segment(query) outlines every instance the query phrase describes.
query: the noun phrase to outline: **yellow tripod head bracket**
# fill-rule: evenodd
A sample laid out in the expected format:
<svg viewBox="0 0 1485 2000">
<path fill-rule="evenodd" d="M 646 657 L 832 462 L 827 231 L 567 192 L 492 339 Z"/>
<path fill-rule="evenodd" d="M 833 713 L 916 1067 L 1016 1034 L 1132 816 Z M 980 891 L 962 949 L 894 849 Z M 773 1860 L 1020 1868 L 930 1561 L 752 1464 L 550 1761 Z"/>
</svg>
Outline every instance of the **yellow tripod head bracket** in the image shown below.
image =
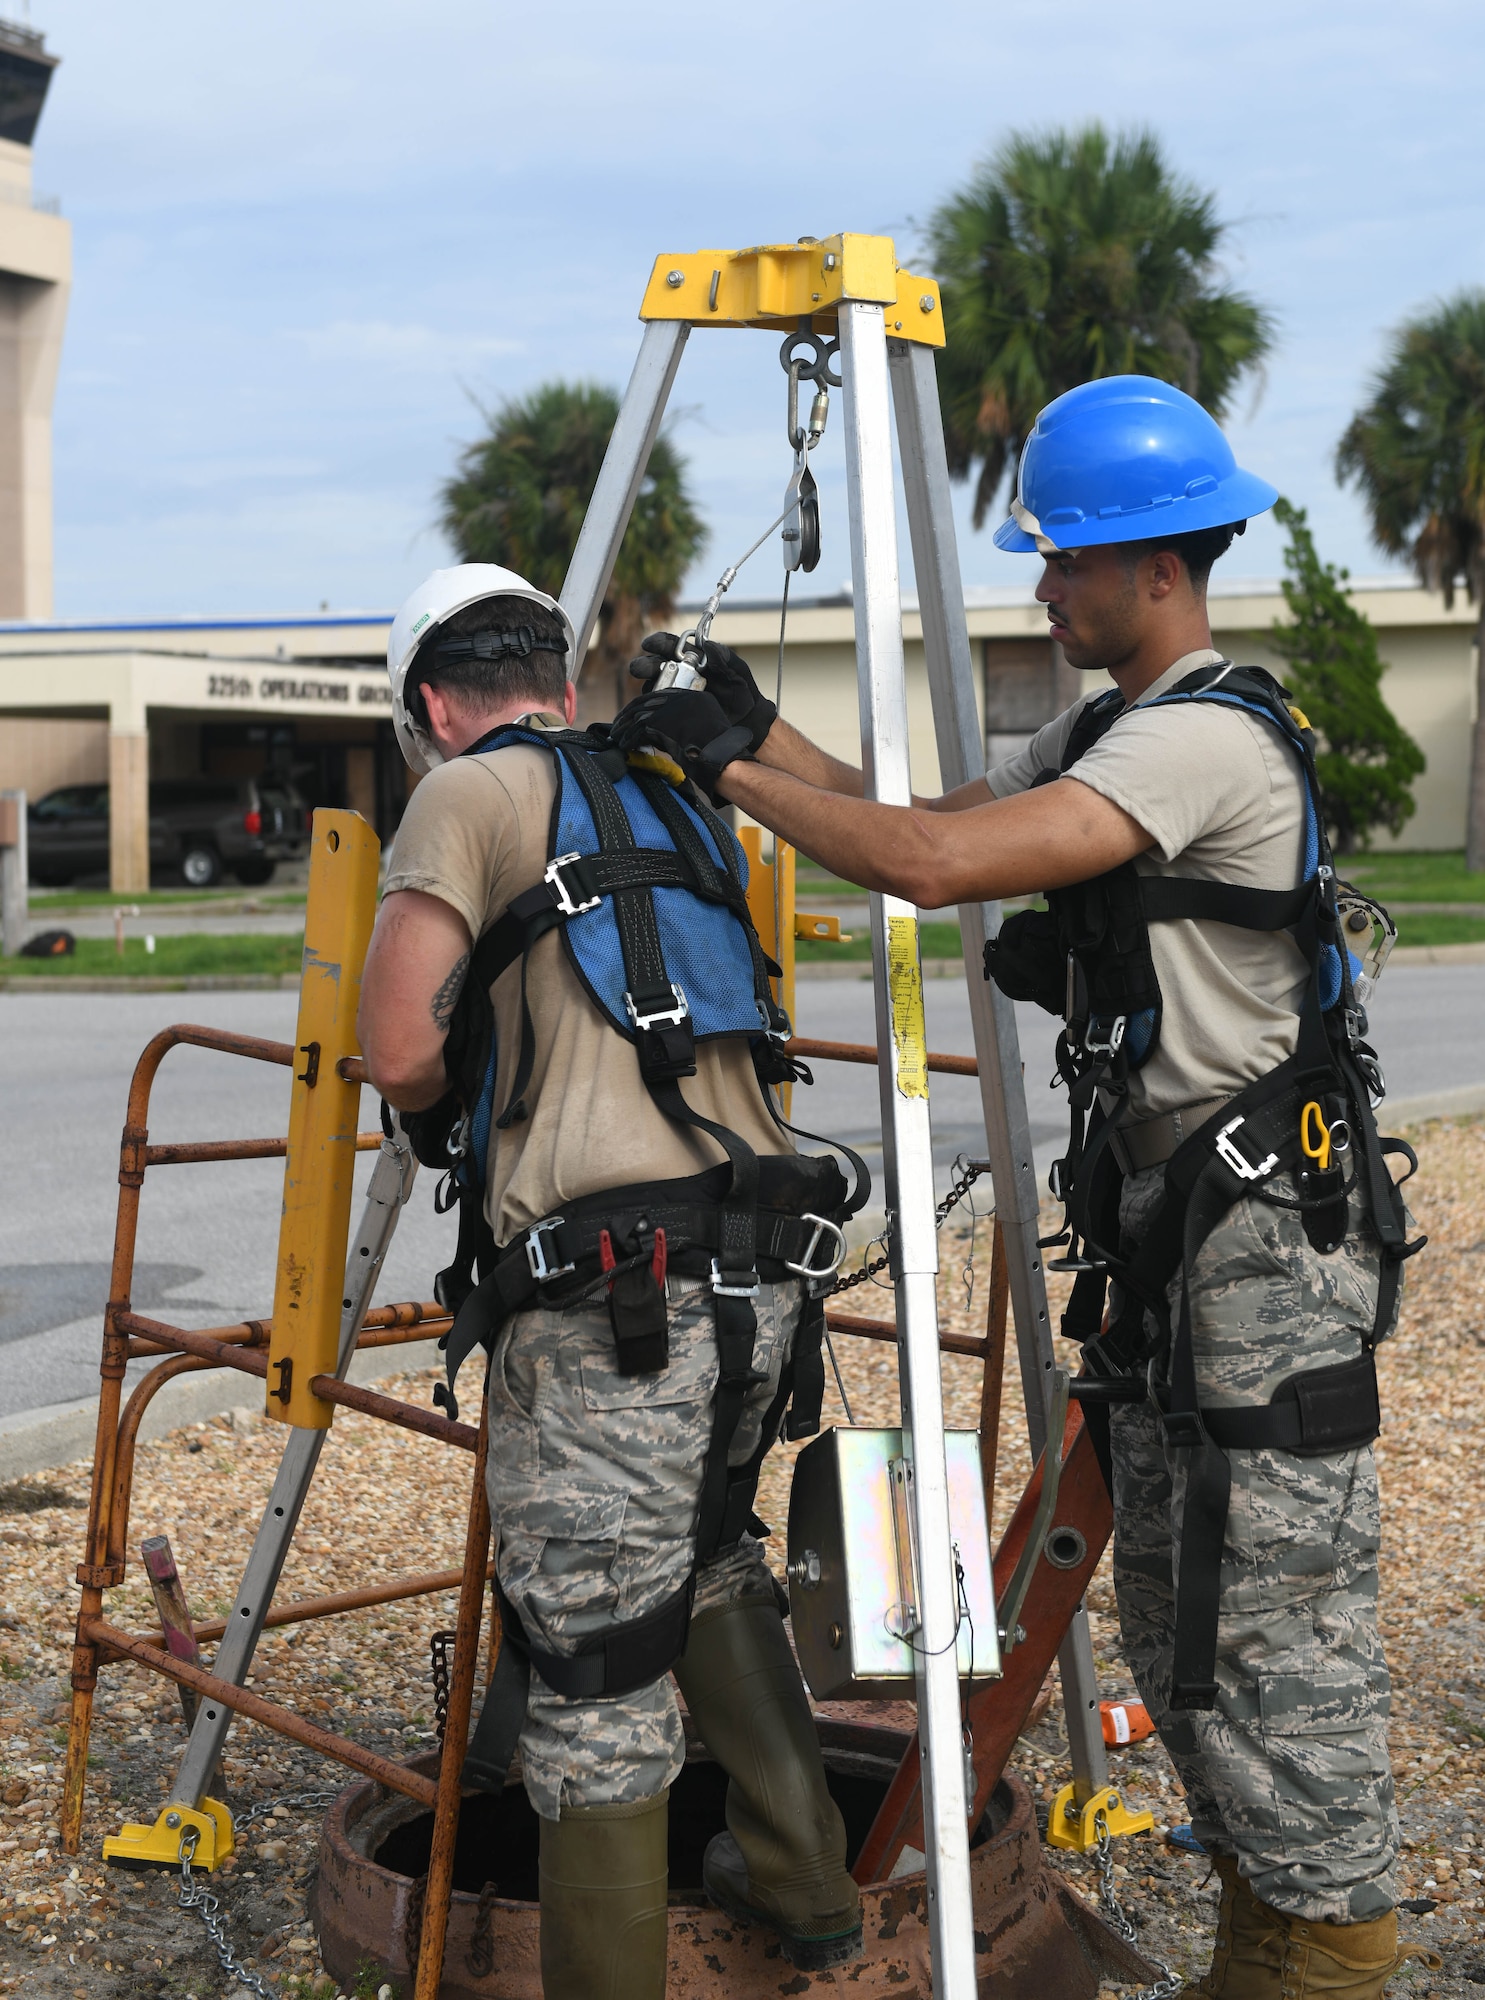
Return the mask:
<svg viewBox="0 0 1485 2000">
<path fill-rule="evenodd" d="M 1074 1786 L 1069 1784 L 1058 1792 L 1050 1807 L 1046 1837 L 1048 1845 L 1079 1853 L 1091 1853 L 1098 1845 L 1097 1819 L 1102 1815 L 1111 1838 L 1154 1830 L 1154 1821 L 1152 1813 L 1133 1811 L 1126 1805 L 1118 1788 L 1109 1786 L 1096 1793 L 1081 1807 L 1076 1802 Z"/>
<path fill-rule="evenodd" d="M 898 264 L 891 237 L 844 233 L 823 239 L 805 238 L 796 243 L 662 255 L 657 258 L 640 307 L 641 321 L 687 321 L 694 325 L 747 326 L 787 333 L 809 318 L 816 333 L 832 333 L 842 303 L 881 304 L 889 336 L 933 347 L 946 345 L 938 282 L 908 273 Z"/>
<path fill-rule="evenodd" d="M 214 1871 L 235 1849 L 233 1814 L 224 1803 L 206 1797 L 198 1808 L 176 1803 L 162 1809 L 153 1825 L 125 1821 L 117 1835 L 105 1837 L 102 1850 L 105 1862 L 127 1868 L 180 1867 L 182 1836 L 191 1828 L 199 1836 L 192 1857 L 193 1870 Z"/>
<path fill-rule="evenodd" d="M 354 811 L 321 809 L 314 812 L 304 949 L 265 1407 L 267 1415 L 296 1427 L 328 1429 L 335 1406 L 310 1393 L 310 1380 L 337 1367 L 361 1085 L 344 1080 L 339 1066 L 345 1058 L 360 1056 L 355 1026 L 363 966 L 375 915 L 380 845 L 372 828 Z"/>
</svg>

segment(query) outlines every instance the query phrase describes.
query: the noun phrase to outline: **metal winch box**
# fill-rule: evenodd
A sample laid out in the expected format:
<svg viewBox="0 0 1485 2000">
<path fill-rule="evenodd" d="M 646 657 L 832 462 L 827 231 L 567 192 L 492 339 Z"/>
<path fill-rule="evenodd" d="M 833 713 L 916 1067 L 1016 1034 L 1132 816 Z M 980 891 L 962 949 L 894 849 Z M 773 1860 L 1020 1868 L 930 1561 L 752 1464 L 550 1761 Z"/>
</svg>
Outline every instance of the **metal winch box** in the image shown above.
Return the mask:
<svg viewBox="0 0 1485 2000">
<path fill-rule="evenodd" d="M 788 1527 L 788 1579 L 794 1641 L 805 1678 L 816 1700 L 889 1699 L 911 1694 L 920 1623 L 910 1463 L 904 1455 L 900 1429 L 833 1428 L 801 1451 L 794 1468 Z M 957 1652 L 961 1680 L 999 1678 L 1001 1667 L 978 1432 L 952 1431 L 945 1433 L 951 1532 L 962 1577 Z"/>
</svg>

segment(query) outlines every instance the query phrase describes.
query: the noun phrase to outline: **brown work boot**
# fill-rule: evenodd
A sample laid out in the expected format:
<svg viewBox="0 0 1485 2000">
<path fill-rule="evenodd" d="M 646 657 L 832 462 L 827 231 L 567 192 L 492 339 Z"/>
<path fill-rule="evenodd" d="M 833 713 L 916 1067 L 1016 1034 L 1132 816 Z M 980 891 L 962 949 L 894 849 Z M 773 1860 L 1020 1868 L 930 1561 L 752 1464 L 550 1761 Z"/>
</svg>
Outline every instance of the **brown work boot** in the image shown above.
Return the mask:
<svg viewBox="0 0 1485 2000">
<path fill-rule="evenodd" d="M 1221 1885 L 1213 1959 L 1210 1968 L 1202 1980 L 1186 1990 L 1193 1995 L 1205 1996 L 1207 2000 L 1223 1994 L 1227 1970 L 1233 1954 L 1233 1915 L 1239 1889 L 1240 1878 L 1236 1858 L 1227 1855 L 1213 1854 L 1209 1858 Z"/>
<path fill-rule="evenodd" d="M 1395 1911 L 1369 1921 L 1338 1924 L 1279 1911 L 1258 1900 L 1247 1880 L 1237 1877 L 1227 1919 L 1225 1943 L 1221 1914 L 1212 1971 L 1194 1991 L 1221 2000 L 1333 2000 L 1381 2000 L 1391 1975 L 1411 1956 L 1439 1963 L 1420 1946 L 1399 1951 Z M 1226 1902 L 1227 1874 L 1221 1868 Z"/>
</svg>

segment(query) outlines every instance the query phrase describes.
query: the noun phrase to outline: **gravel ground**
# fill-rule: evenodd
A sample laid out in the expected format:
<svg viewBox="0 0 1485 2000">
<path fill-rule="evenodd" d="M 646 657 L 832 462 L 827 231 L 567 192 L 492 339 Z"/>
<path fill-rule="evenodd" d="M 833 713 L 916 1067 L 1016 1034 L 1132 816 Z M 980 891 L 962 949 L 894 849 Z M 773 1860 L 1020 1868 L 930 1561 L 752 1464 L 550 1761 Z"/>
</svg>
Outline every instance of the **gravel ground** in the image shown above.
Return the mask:
<svg viewBox="0 0 1485 2000">
<path fill-rule="evenodd" d="M 1402 1329 L 1383 1352 L 1384 1626 L 1395 1685 L 1392 1739 L 1405 1839 L 1404 1894 L 1430 1907 L 1402 1916 L 1403 1935 L 1440 1953 L 1444 1970 L 1404 1969 L 1392 1993 L 1465 2000 L 1485 1983 L 1485 1529 L 1465 1483 L 1485 1439 L 1485 1335 L 1478 1306 L 1485 1249 L 1485 1124 L 1426 1127 L 1412 1206 L 1433 1245 L 1411 1268 Z M 81 1464 L 0 1490 L 0 1990 L 51 2000 L 211 2000 L 244 1992 L 221 1973 L 198 1918 L 177 1909 L 175 1880 L 103 1868 L 99 1843 L 125 1816 L 153 1820 L 184 1738 L 176 1692 L 131 1665 L 104 1670 L 96 1710 L 83 1852 L 74 1862 L 56 1853 L 55 1834 L 67 1710 L 69 1652 L 88 1467 Z M 333 1590 L 374 1575 L 456 1565 L 462 1544 L 469 1459 L 345 1413 L 330 1436 L 283 1584 L 283 1596 Z M 408 1754 L 433 1738 L 427 1633 L 453 1620 L 452 1595 L 268 1635 L 253 1684 L 388 1755 Z M 283 1443 L 278 1426 L 237 1416 L 173 1433 L 140 1449 L 130 1539 L 168 1533 L 198 1616 L 224 1616 Z M 279 1994 L 332 1996 L 304 1911 L 315 1857 L 318 1814 L 293 1811 L 247 1830 L 243 1851 L 214 1878 L 235 1947 Z M 1194 1978 L 1204 1969 L 1216 1898 L 1202 1862 L 1168 1848 L 1161 1833 L 1184 1818 L 1177 1780 L 1158 1742 L 1113 1754 L 1129 1799 L 1154 1811 L 1158 1831 L 1123 1848 L 1116 1873 L 1145 1951 Z M 217 1789 L 237 1811 L 283 1794 L 339 1786 L 341 1770 L 256 1728 L 237 1724 Z M 895 1361 L 889 1347 L 838 1341 L 857 1420 L 896 1421 Z M 945 1240 L 945 1321 L 980 1330 L 989 1232 L 979 1225 L 975 1290 L 965 1299 L 966 1233 Z M 1067 1775 L 1056 1706 L 1022 1739 L 1015 1767 L 1044 1801 Z M 1130 1694 L 1105 1567 L 1088 1598 L 1104 1693 Z M 1007 1385 L 997 1530 L 1028 1472 L 1014 1371 Z M 944 1358 L 951 1422 L 973 1424 L 979 1391 L 975 1363 Z M 137 1566 L 109 1606 L 127 1627 L 147 1629 L 151 1603 Z M 759 1505 L 766 1519 L 784 1521 L 789 1451 L 771 1459 Z M 1095 1879 L 1086 1860 L 1051 1858 L 1091 1898 Z M 431 1376 L 387 1386 L 426 1403 Z"/>
</svg>

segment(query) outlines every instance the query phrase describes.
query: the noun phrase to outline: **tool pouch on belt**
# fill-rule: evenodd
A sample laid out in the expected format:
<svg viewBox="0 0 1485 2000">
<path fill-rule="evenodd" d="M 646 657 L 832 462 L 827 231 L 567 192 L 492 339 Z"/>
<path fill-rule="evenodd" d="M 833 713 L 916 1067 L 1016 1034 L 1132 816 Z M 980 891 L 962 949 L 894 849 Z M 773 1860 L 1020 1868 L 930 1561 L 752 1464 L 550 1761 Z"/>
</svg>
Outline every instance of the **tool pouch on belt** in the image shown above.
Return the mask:
<svg viewBox="0 0 1485 2000">
<path fill-rule="evenodd" d="M 1347 1235 L 1349 1207 L 1344 1164 L 1337 1164 L 1322 1170 L 1314 1167 L 1297 1172 L 1296 1180 L 1304 1232 L 1311 1247 L 1321 1254 L 1329 1254 L 1339 1248 Z"/>
<path fill-rule="evenodd" d="M 608 1308 L 614 1335 L 617 1370 L 622 1376 L 632 1376 L 664 1370 L 669 1362 L 667 1301 L 663 1273 L 657 1274 L 654 1260 L 647 1260 L 617 1274 L 608 1285 Z"/>
</svg>

